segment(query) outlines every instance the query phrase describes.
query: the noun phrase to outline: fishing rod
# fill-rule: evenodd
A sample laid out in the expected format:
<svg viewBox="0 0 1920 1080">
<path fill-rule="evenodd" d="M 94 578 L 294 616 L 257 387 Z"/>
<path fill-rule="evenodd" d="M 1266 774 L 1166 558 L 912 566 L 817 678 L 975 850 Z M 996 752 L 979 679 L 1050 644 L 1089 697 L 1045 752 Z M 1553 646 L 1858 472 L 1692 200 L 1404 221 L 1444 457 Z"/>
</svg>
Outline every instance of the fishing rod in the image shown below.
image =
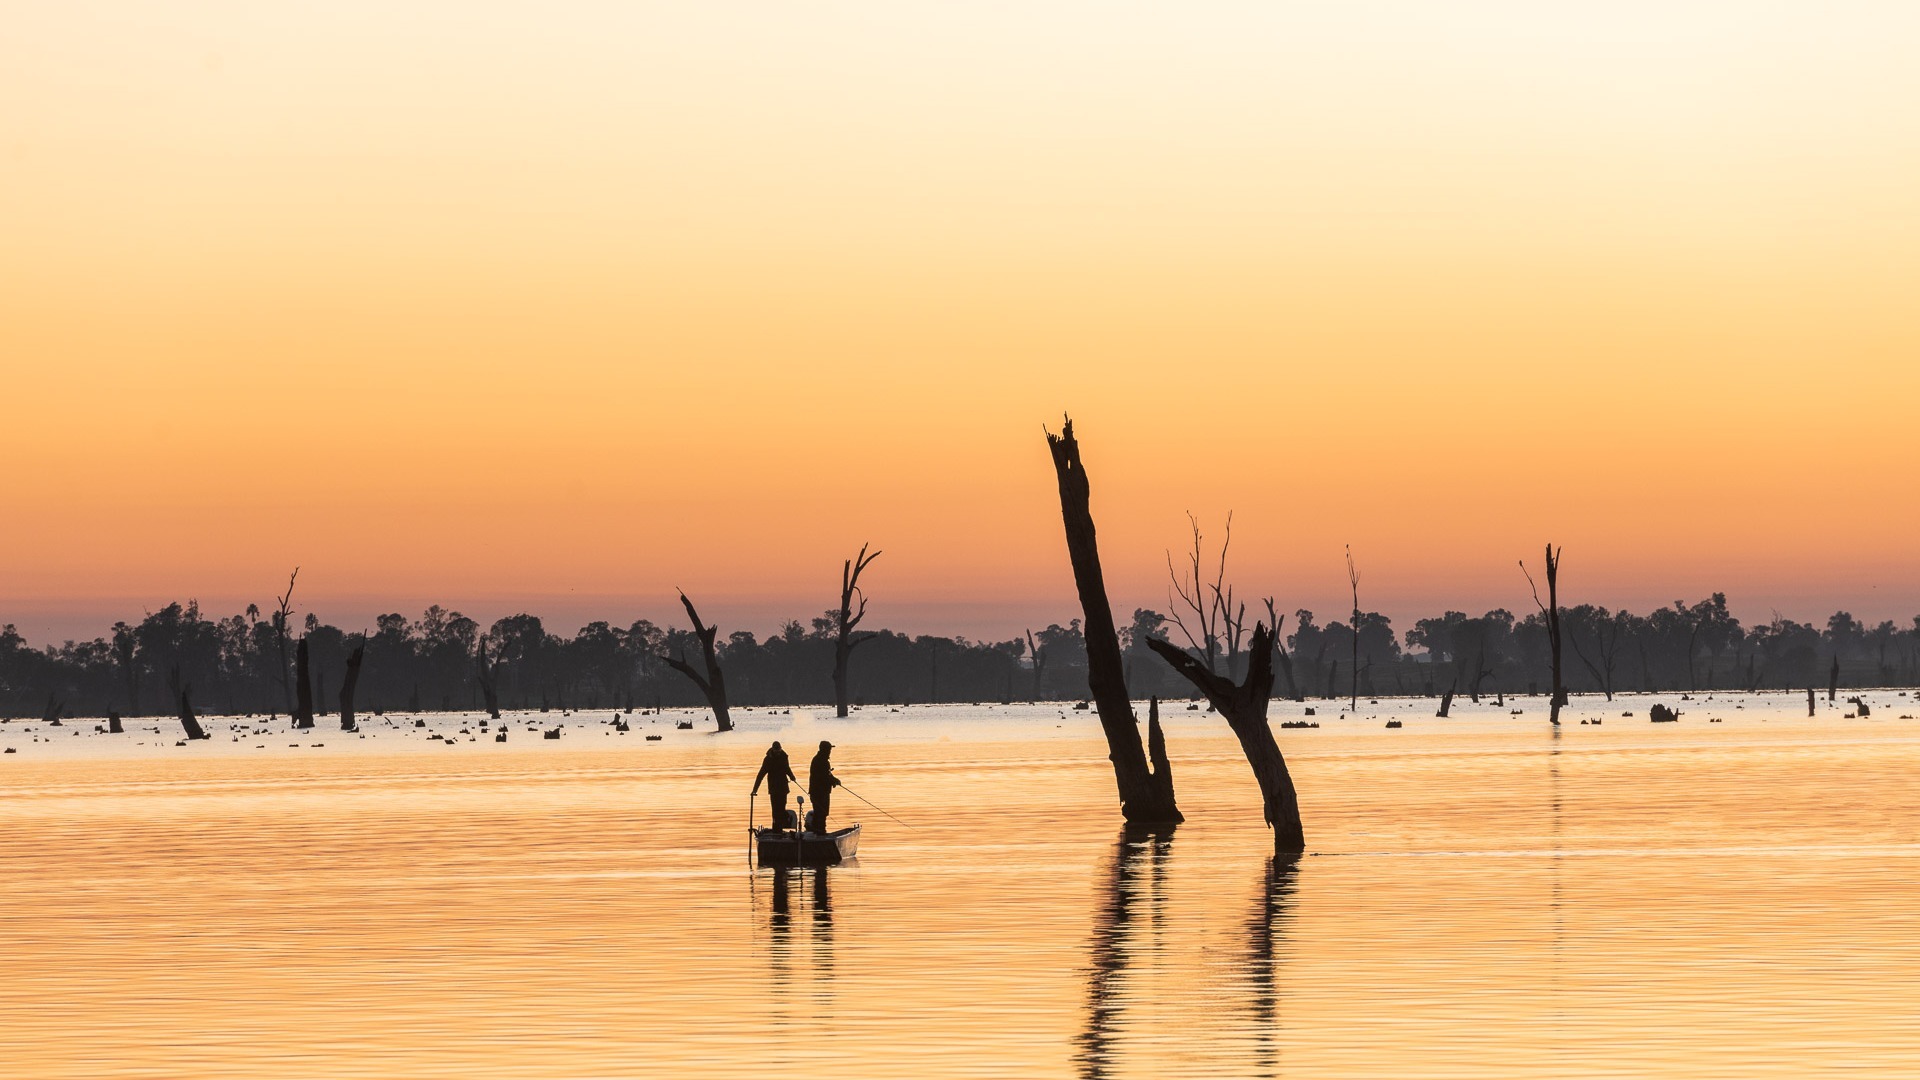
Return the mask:
<svg viewBox="0 0 1920 1080">
<path fill-rule="evenodd" d="M 749 804 L 749 821 L 747 829 L 749 836 L 749 840 L 747 852 L 747 860 L 750 870 L 753 868 L 755 843 L 757 835 L 753 825 L 753 809 L 757 791 L 750 793 Z"/>
<path fill-rule="evenodd" d="M 891 819 L 908 828 L 917 831 L 914 827 L 903 821 L 884 809 L 866 799 L 842 783 L 837 785 L 844 791 Z"/>
</svg>

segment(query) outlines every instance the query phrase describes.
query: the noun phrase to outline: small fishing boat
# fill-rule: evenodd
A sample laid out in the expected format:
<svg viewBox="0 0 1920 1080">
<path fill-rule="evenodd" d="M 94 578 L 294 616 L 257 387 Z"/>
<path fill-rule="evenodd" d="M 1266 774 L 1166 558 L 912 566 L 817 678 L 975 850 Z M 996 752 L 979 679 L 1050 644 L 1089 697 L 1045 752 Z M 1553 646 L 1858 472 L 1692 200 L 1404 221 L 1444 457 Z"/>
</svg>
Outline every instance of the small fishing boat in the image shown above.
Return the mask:
<svg viewBox="0 0 1920 1080">
<path fill-rule="evenodd" d="M 825 834 L 768 828 L 755 829 L 758 864 L 765 866 L 818 866 L 835 865 L 854 857 L 857 852 L 861 826 L 857 823 L 849 827 Z"/>
</svg>

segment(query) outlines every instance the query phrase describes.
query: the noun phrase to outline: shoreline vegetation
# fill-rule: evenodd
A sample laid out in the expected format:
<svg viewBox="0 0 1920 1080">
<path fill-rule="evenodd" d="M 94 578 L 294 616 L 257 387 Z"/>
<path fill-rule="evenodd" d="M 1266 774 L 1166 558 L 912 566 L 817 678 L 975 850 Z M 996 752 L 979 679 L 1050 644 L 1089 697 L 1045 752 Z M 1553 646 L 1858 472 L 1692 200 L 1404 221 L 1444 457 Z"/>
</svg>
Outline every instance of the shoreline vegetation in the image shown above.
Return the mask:
<svg viewBox="0 0 1920 1080">
<path fill-rule="evenodd" d="M 594 621 L 568 637 L 550 632 L 536 614 L 516 614 L 484 627 L 457 612 L 434 605 L 416 619 L 386 613 L 371 631 L 350 632 L 307 616 L 282 644 L 274 610 L 210 618 L 191 600 L 113 626 L 108 636 L 35 649 L 9 624 L 0 626 L 0 718 L 42 717 L 56 703 L 64 715 L 174 715 L 179 709 L 173 678 L 193 686 L 196 708 L 222 714 L 293 715 L 294 645 L 303 642 L 310 656 L 315 711 L 336 714 L 350 655 L 365 649 L 354 697 L 361 712 L 484 711 L 489 677 L 501 707 L 520 711 L 708 705 L 700 688 L 670 668 L 666 658 L 701 657 L 701 642 L 693 631 L 640 619 L 625 627 Z M 1781 618 L 1750 628 L 1729 613 L 1723 593 L 1640 615 L 1583 604 L 1558 608 L 1566 649 L 1563 685 L 1570 694 L 1816 689 L 1920 686 L 1920 624 L 1867 626 L 1842 610 L 1819 625 Z M 1539 611 L 1521 619 L 1503 607 L 1474 617 L 1451 610 L 1400 632 L 1379 612 L 1360 613 L 1358 641 L 1347 621 L 1321 625 L 1311 611 L 1297 610 L 1275 642 L 1281 673 L 1273 696 L 1300 701 L 1395 696 L 1494 698 L 1546 692 L 1552 664 L 1547 621 Z M 856 705 L 1087 700 L 1088 654 L 1079 618 L 999 642 L 865 630 L 847 676 L 847 698 Z M 714 650 L 735 707 L 810 706 L 834 702 L 839 609 L 805 623 L 793 619 L 764 639 L 747 630 L 721 631 Z M 1179 632 L 1171 617 L 1142 607 L 1118 630 L 1127 693 L 1132 699 L 1194 697 L 1194 687 L 1152 650 Z M 1214 664 L 1230 680 L 1246 677 L 1253 631 L 1227 625 L 1213 635 Z M 1206 642 L 1183 650 L 1206 661 Z"/>
</svg>

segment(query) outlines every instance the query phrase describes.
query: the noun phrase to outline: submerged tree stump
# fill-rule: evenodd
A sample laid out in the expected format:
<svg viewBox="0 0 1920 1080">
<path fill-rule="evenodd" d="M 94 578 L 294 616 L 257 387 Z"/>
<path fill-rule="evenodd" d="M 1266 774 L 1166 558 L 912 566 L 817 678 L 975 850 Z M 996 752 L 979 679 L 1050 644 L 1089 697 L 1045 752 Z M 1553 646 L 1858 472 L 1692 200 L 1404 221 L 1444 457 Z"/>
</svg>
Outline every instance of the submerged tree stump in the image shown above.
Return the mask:
<svg viewBox="0 0 1920 1080">
<path fill-rule="evenodd" d="M 1273 830 L 1275 854 L 1297 854 L 1305 851 L 1304 836 L 1297 795 L 1291 776 L 1266 718 L 1273 687 L 1271 630 L 1258 622 L 1251 639 L 1247 677 L 1239 684 L 1214 673 L 1192 655 L 1169 642 L 1150 638 L 1147 644 L 1207 697 L 1238 739 L 1261 790 L 1266 821 Z"/>
<path fill-rule="evenodd" d="M 1090 487 L 1070 421 L 1066 420 L 1059 436 L 1048 432 L 1048 443 L 1056 472 L 1067 547 L 1084 618 L 1083 633 L 1087 652 L 1089 689 L 1109 747 L 1109 756 L 1114 768 L 1124 822 L 1136 826 L 1167 826 L 1184 820 L 1176 804 L 1173 782 L 1155 705 L 1150 707 L 1147 744 L 1144 748 L 1126 685 L 1123 659 L 1100 564 L 1094 523 L 1090 511 Z"/>
</svg>

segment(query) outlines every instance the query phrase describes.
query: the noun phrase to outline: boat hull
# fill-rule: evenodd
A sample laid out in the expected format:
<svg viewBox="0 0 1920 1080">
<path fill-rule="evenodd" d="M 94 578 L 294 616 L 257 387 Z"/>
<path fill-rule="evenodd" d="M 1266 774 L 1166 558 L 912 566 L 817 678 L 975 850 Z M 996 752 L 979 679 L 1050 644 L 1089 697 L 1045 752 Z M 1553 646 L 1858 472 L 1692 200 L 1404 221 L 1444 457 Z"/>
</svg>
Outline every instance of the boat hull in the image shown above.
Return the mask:
<svg viewBox="0 0 1920 1080">
<path fill-rule="evenodd" d="M 766 828 L 755 830 L 758 864 L 765 866 L 816 866 L 835 865 L 853 858 L 857 853 L 861 825 L 854 825 L 825 835 L 809 832 L 797 835 L 791 831 Z"/>
</svg>

